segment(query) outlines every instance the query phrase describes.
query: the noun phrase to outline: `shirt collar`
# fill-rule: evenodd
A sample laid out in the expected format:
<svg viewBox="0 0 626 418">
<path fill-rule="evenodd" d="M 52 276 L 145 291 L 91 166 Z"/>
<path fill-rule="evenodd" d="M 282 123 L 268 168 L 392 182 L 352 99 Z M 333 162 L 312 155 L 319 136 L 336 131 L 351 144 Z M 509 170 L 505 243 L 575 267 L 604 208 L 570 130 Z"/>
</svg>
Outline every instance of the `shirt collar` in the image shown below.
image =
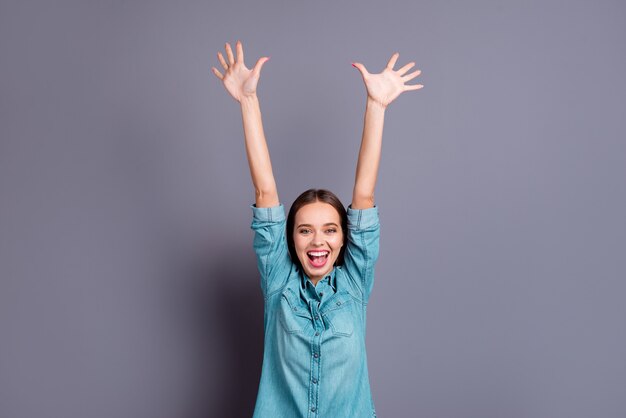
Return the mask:
<svg viewBox="0 0 626 418">
<path fill-rule="evenodd" d="M 312 283 L 307 275 L 301 270 L 301 288 L 304 290 L 310 289 L 314 289 L 313 283 Z M 328 279 L 328 283 L 332 289 L 336 292 L 336 268 L 332 268 L 334 269 L 325 277 L 321 281 Z"/>
</svg>

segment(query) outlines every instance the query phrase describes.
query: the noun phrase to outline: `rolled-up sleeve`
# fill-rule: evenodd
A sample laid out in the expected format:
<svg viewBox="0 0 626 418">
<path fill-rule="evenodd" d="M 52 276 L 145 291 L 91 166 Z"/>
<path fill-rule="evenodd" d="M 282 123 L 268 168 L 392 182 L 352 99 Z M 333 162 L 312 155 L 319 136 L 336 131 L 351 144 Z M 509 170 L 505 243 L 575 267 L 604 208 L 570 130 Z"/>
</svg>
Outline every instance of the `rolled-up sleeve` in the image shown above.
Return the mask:
<svg viewBox="0 0 626 418">
<path fill-rule="evenodd" d="M 259 208 L 252 204 L 253 217 L 251 227 L 254 232 L 254 238 L 253 245 L 257 260 L 257 264 L 261 277 L 261 288 L 264 296 L 269 295 L 272 291 L 280 286 L 287 278 L 292 265 L 289 254 L 285 232 L 286 222 L 284 206 L 281 204 L 277 206 L 265 208 Z"/>
<path fill-rule="evenodd" d="M 359 210 L 348 207 L 347 213 L 348 219 L 348 238 L 344 258 L 344 268 L 348 276 L 360 292 L 364 302 L 368 301 L 374 282 L 374 269 L 379 253 L 380 228 L 378 211 L 377 207 Z"/>
</svg>

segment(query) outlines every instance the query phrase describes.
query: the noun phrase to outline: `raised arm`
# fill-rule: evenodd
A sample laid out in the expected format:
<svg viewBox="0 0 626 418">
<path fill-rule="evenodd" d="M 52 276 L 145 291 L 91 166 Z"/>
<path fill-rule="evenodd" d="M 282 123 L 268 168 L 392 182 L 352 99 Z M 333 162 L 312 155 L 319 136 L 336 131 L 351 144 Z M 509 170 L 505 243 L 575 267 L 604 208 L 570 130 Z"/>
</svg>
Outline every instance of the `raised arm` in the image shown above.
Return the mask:
<svg viewBox="0 0 626 418">
<path fill-rule="evenodd" d="M 409 85 L 405 83 L 420 75 L 421 70 L 417 70 L 409 74 L 405 74 L 416 64 L 412 61 L 396 71 L 393 68 L 400 54 L 394 53 L 383 71 L 378 74 L 370 74 L 362 63 L 352 63 L 361 73 L 368 93 L 364 122 L 364 127 L 357 165 L 355 183 L 353 191 L 352 209 L 366 209 L 374 206 L 374 193 L 380 160 L 385 112 L 388 105 L 404 91 L 421 89 L 423 84 Z"/>
<path fill-rule="evenodd" d="M 219 51 L 218 58 L 226 74 L 223 74 L 213 66 L 212 72 L 222 81 L 224 86 L 234 99 L 240 103 L 242 115 L 246 152 L 253 184 L 255 189 L 255 203 L 257 207 L 270 207 L 279 205 L 277 189 L 273 174 L 269 152 L 264 134 L 259 101 L 256 92 L 262 66 L 268 61 L 269 57 L 261 57 L 251 71 L 245 66 L 242 42 L 238 41 L 236 45 L 236 60 L 229 43 L 225 43 L 227 61 Z"/>
</svg>

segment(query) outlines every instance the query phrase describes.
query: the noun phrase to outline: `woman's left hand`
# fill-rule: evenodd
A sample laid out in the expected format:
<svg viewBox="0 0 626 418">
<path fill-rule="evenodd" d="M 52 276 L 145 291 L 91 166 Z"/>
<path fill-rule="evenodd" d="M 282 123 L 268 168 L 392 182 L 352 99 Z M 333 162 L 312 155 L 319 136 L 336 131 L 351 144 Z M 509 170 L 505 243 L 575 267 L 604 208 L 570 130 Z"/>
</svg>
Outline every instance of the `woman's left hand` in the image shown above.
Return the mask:
<svg viewBox="0 0 626 418">
<path fill-rule="evenodd" d="M 423 89 L 423 84 L 408 85 L 406 83 L 419 75 L 422 71 L 418 70 L 408 74 L 406 73 L 416 64 L 413 62 L 408 63 L 397 71 L 393 69 L 399 56 L 399 53 L 394 53 L 388 63 L 386 67 L 381 73 L 375 74 L 370 74 L 362 63 L 353 63 L 353 66 L 359 70 L 362 76 L 367 89 L 368 98 L 378 103 L 384 107 L 386 107 L 404 91 Z"/>
</svg>

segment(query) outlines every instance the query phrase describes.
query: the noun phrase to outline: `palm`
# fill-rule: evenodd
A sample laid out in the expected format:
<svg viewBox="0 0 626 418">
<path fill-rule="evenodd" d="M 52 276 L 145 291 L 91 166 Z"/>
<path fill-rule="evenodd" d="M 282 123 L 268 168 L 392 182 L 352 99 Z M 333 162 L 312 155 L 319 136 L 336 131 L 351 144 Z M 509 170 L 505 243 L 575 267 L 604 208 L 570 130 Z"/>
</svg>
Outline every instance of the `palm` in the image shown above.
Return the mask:
<svg viewBox="0 0 626 418">
<path fill-rule="evenodd" d="M 246 68 L 244 64 L 235 63 L 232 67 L 227 70 L 224 76 L 223 81 L 224 86 L 229 93 L 237 100 L 240 101 L 242 97 L 255 94 L 259 78 L 253 74 L 252 70 Z"/>
<path fill-rule="evenodd" d="M 368 94 L 372 99 L 384 105 L 388 105 L 390 103 L 402 93 L 404 84 L 399 76 L 392 70 L 385 69 L 382 73 L 376 74 L 371 74 L 364 79 Z"/>
<path fill-rule="evenodd" d="M 417 70 L 409 74 L 405 74 L 416 64 L 412 62 L 397 70 L 393 69 L 399 55 L 397 52 L 389 60 L 387 67 L 380 73 L 376 74 L 370 74 L 362 64 L 358 63 L 352 64 L 360 71 L 367 89 L 368 97 L 386 107 L 404 91 L 421 89 L 424 86 L 420 84 L 414 85 L 409 85 L 405 83 L 420 75 L 421 71 Z"/>
<path fill-rule="evenodd" d="M 236 60 L 229 44 L 226 44 L 227 61 L 222 55 L 220 51 L 218 58 L 226 74 L 223 74 L 214 67 L 212 69 L 215 75 L 222 80 L 224 86 L 229 93 L 235 100 L 240 101 L 245 97 L 255 96 L 262 66 L 270 58 L 266 57 L 260 58 L 253 69 L 248 69 L 245 65 L 244 61 L 242 44 L 239 40 L 236 45 L 237 51 L 237 55 Z"/>
</svg>

